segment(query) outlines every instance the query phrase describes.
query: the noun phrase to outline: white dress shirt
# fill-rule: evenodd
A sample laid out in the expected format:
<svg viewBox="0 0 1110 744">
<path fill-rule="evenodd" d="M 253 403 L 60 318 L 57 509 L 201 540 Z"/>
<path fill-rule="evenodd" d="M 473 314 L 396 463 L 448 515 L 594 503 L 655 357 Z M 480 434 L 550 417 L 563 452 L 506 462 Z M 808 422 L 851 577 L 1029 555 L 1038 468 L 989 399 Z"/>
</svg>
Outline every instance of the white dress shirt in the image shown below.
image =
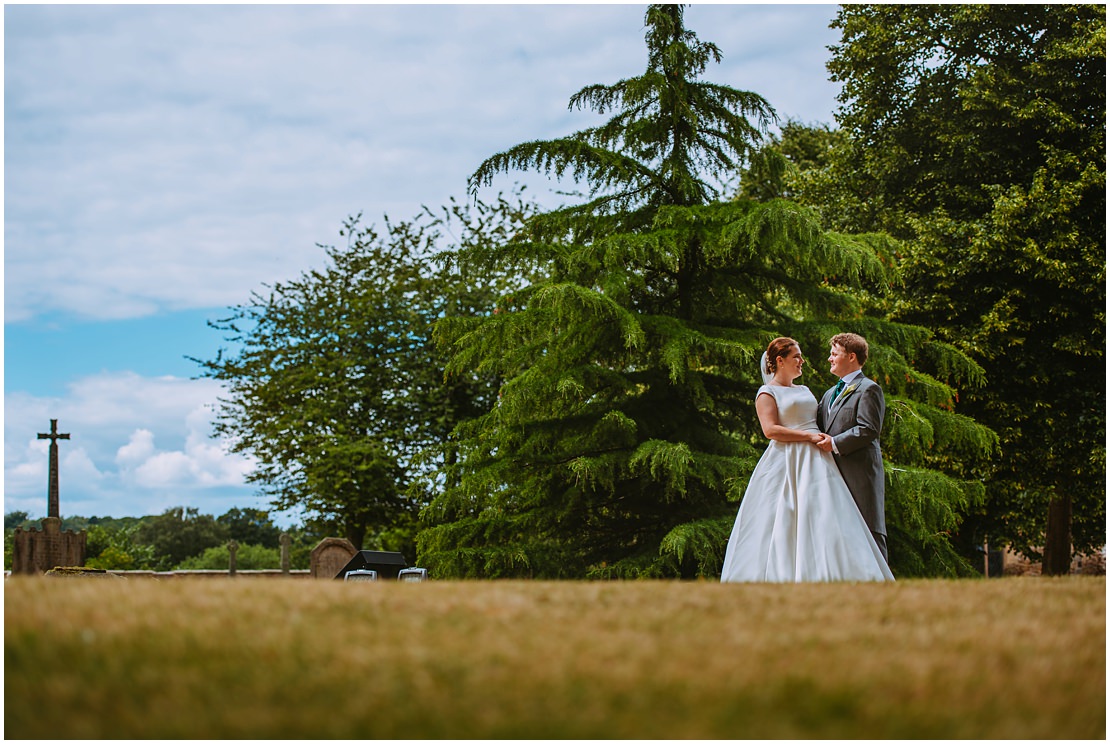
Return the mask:
<svg viewBox="0 0 1110 744">
<path fill-rule="evenodd" d="M 845 387 L 841 392 L 841 396 L 852 381 L 863 375 L 862 369 L 850 373 L 841 378 L 845 385 Z M 840 454 L 839 449 L 838 449 L 834 440 L 832 443 L 833 452 L 838 455 Z M 836 398 L 831 398 L 829 405 L 830 412 Z"/>
</svg>

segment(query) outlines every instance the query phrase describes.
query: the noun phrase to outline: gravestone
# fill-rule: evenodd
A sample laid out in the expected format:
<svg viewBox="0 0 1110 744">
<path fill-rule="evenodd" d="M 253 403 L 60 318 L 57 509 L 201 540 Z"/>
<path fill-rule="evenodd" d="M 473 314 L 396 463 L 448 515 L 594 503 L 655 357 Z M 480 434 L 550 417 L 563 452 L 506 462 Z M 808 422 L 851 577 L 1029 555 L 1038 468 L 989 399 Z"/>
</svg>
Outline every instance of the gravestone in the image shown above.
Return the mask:
<svg viewBox="0 0 1110 744">
<path fill-rule="evenodd" d="M 329 537 L 322 540 L 313 548 L 310 554 L 310 576 L 315 579 L 333 579 L 358 552 L 358 551 L 350 541 L 344 538 Z"/>
</svg>

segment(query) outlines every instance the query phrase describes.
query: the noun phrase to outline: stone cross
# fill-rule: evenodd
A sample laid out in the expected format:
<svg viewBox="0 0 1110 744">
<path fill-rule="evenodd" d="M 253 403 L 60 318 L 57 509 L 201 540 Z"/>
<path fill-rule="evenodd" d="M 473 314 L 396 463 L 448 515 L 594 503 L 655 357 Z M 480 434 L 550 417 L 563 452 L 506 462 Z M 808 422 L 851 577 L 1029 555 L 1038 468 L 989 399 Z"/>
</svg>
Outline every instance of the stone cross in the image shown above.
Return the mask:
<svg viewBox="0 0 1110 744">
<path fill-rule="evenodd" d="M 48 510 L 48 517 L 55 517 L 60 518 L 58 450 L 57 439 L 70 440 L 70 433 L 57 433 L 57 419 L 51 419 L 51 429 L 49 433 L 37 433 L 37 439 L 50 439 L 49 456 Z"/>
</svg>

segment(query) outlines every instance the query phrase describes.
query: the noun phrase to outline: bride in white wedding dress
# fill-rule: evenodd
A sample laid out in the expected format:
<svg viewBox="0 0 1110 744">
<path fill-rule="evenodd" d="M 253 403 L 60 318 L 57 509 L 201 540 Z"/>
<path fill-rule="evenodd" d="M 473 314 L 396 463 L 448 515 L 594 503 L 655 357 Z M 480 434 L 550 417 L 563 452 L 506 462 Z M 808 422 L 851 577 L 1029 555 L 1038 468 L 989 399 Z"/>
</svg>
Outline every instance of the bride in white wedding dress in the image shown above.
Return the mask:
<svg viewBox="0 0 1110 744">
<path fill-rule="evenodd" d="M 804 362 L 799 345 L 791 338 L 778 338 L 771 342 L 761 362 L 765 384 L 757 391 L 756 406 L 764 434 L 771 440 L 752 475 L 743 498 L 726 551 L 721 582 L 782 582 L 891 581 L 895 580 L 840 473 L 832 455 L 814 446 L 827 436 L 816 425 L 817 400 L 807 387 L 792 382 L 800 376 Z"/>
</svg>

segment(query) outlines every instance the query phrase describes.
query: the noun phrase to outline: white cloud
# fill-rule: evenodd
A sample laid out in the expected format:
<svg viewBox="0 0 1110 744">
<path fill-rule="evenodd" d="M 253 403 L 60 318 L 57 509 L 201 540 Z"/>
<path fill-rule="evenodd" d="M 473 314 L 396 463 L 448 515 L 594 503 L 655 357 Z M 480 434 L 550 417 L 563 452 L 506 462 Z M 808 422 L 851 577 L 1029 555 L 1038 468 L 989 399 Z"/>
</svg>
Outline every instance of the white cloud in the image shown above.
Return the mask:
<svg viewBox="0 0 1110 744">
<path fill-rule="evenodd" d="M 314 244 L 333 240 L 343 218 L 361 210 L 374 222 L 384 213 L 403 219 L 465 193 L 467 177 L 485 157 L 523 141 L 567 133 L 596 123 L 588 112 L 567 112 L 568 97 L 583 86 L 638 75 L 645 63 L 641 5 L 16 6 L 6 8 L 6 316 L 10 322 L 49 310 L 107 319 L 237 304 L 259 285 L 294 276 L 319 258 Z M 786 116 L 828 120 L 834 94 L 823 68 L 834 6 L 760 6 L 700 5 L 689 8 L 686 21 L 701 37 L 720 45 L 726 62 L 708 71 L 709 78 L 763 94 Z"/>
<path fill-rule="evenodd" d="M 223 442 L 211 438 L 213 407 L 222 387 L 215 381 L 169 377 L 147 378 L 131 373 L 97 375 L 76 380 L 61 398 L 39 398 L 23 393 L 7 396 L 5 408 L 5 511 L 22 510 L 41 517 L 46 512 L 48 442 L 36 438 L 53 417 L 59 420 L 59 430 L 72 438 L 59 441 L 60 502 L 63 515 L 138 516 L 180 505 L 202 507 L 206 513 L 221 514 L 233 506 L 265 507 L 244 480 L 252 468 L 251 459 L 230 453 Z"/>
<path fill-rule="evenodd" d="M 5 498 L 10 497 L 13 493 L 24 494 L 36 493 L 45 506 L 48 486 L 48 442 L 38 440 L 26 441 L 24 451 L 14 456 L 8 452 L 5 457 Z"/>
<path fill-rule="evenodd" d="M 68 480 L 75 484 L 83 484 L 94 487 L 103 482 L 106 475 L 98 468 L 85 449 L 80 447 L 66 453 L 63 457 L 59 453 L 59 474 L 64 471 Z"/>
<path fill-rule="evenodd" d="M 115 460 L 120 467 L 131 467 L 146 460 L 154 453 L 153 434 L 149 429 L 138 429 L 131 434 L 127 444 L 118 449 Z"/>
<path fill-rule="evenodd" d="M 164 488 L 171 487 L 175 484 L 196 482 L 198 469 L 185 452 L 178 451 L 155 454 L 140 464 L 134 471 L 134 483 L 142 487 L 149 488 Z"/>
<path fill-rule="evenodd" d="M 465 194 L 467 177 L 485 158 L 520 142 L 570 133 L 600 121 L 589 112 L 567 111 L 567 101 L 583 86 L 629 78 L 644 70 L 643 5 L 17 5 L 5 7 L 5 321 L 68 321 L 124 319 L 238 305 L 264 284 L 295 276 L 323 260 L 316 244 L 336 242 L 343 218 L 363 211 L 365 223 L 380 222 L 383 212 L 401 220 Z M 218 515 L 232 506 L 265 506 L 244 483 L 252 464 L 209 437 L 218 382 L 101 371 L 105 368 L 161 371 L 161 356 L 139 344 L 107 344 L 102 330 L 96 355 L 67 335 L 61 350 L 45 336 L 5 362 L 28 387 L 5 395 L 5 508 L 45 514 L 47 443 L 35 438 L 54 417 L 73 438 L 60 444 L 62 514 L 141 515 L 184 504 Z M 836 6 L 698 4 L 687 9 L 687 26 L 722 50 L 724 62 L 708 69 L 707 79 L 764 95 L 783 117 L 830 122 L 836 93 L 824 69 Z M 524 181 L 534 196 L 554 202 L 542 176 L 515 173 L 498 179 L 493 192 Z M 62 395 L 43 395 L 60 367 L 74 374 Z"/>
</svg>

